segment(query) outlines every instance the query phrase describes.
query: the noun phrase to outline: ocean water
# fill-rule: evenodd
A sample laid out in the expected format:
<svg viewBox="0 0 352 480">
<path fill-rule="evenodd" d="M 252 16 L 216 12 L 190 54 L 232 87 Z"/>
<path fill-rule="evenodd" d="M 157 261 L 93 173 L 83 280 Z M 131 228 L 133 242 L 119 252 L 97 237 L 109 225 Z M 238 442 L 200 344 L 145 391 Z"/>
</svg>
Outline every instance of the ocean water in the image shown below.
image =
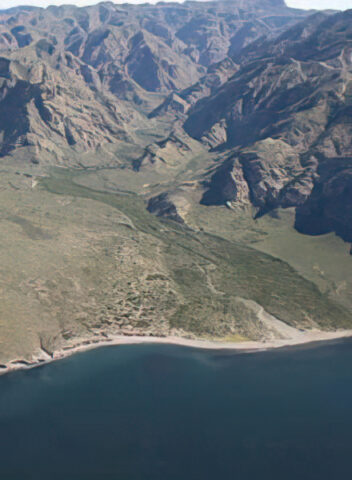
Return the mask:
<svg viewBox="0 0 352 480">
<path fill-rule="evenodd" d="M 103 348 L 79 354 L 58 362 L 28 371 L 15 372 L 0 378 L 0 480 L 228 480 L 336 480 L 352 478 L 352 341 L 343 341 L 338 343 L 249 354 L 242 353 L 205 351 L 168 345 L 137 345 Z"/>
</svg>

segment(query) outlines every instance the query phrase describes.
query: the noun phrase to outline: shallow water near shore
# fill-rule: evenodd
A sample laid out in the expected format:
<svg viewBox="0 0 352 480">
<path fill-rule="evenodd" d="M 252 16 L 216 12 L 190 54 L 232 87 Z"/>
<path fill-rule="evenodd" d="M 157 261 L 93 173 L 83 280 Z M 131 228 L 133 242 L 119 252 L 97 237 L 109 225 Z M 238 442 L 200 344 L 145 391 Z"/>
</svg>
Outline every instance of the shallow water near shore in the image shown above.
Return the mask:
<svg viewBox="0 0 352 480">
<path fill-rule="evenodd" d="M 171 345 L 126 345 L 92 350 L 32 370 L 13 372 L 0 378 L 0 478 L 5 480 L 50 479 L 84 480 L 204 480 L 209 479 L 272 480 L 349 478 L 351 470 L 352 440 L 352 340 L 247 354 L 228 351 L 206 351 Z"/>
</svg>

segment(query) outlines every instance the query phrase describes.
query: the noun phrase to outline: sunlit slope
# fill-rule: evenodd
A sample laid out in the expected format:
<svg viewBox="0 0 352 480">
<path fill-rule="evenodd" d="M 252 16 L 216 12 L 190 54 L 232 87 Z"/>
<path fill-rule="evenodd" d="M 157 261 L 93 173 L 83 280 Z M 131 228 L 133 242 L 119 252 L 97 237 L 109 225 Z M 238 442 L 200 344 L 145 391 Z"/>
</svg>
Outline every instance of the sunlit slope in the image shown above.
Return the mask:
<svg viewBox="0 0 352 480">
<path fill-rule="evenodd" d="M 1 284 L 0 357 L 2 362 L 19 358 L 29 359 L 43 351 L 50 354 L 59 348 L 87 341 L 95 341 L 117 333 L 155 335 L 177 334 L 183 336 L 220 338 L 237 335 L 244 339 L 267 339 L 281 336 L 261 320 L 261 308 L 286 323 L 301 328 L 318 328 L 333 329 L 352 326 L 351 314 L 321 293 L 315 284 L 305 279 L 286 263 L 253 249 L 240 241 L 233 242 L 202 232 L 195 232 L 171 222 L 161 221 L 146 211 L 144 201 L 133 194 L 110 194 L 74 184 L 75 173 L 67 171 L 52 171 L 50 176 L 40 180 L 17 174 L 10 168 L 2 175 L 0 192 L 2 217 L 1 242 Z"/>
</svg>

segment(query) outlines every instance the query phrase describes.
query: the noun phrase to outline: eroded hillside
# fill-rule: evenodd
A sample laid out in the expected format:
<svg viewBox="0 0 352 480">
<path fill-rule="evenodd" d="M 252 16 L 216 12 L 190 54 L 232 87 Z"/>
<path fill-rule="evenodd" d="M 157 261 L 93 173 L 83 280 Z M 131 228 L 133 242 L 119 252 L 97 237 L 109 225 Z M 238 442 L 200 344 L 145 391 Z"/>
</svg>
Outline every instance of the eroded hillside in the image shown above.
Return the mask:
<svg viewBox="0 0 352 480">
<path fill-rule="evenodd" d="M 351 137 L 351 12 L 312 14 L 287 8 L 280 0 L 236 2 L 211 2 L 133 6 L 104 3 L 91 7 L 17 8 L 0 12 L 0 63 L 1 263 L 0 362 L 42 359 L 78 345 L 94 343 L 120 335 L 178 336 L 233 341 L 287 339 L 295 332 L 352 328 L 352 280 L 348 242 L 352 242 Z"/>
</svg>

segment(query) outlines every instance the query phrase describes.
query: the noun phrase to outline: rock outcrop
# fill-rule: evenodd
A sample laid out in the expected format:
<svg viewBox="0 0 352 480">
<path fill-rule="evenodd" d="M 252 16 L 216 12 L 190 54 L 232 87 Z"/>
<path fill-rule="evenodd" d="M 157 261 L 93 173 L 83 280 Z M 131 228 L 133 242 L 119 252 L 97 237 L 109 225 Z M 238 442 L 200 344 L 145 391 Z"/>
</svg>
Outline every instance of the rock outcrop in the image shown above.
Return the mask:
<svg viewBox="0 0 352 480">
<path fill-rule="evenodd" d="M 251 1 L 236 0 L 231 2 L 142 5 L 118 5 L 106 3 L 84 8 L 69 6 L 42 8 L 21 7 L 0 11 L 0 110 L 0 156 L 11 156 L 34 163 L 86 167 L 95 164 L 119 164 L 118 152 L 120 143 L 127 143 L 135 153 L 128 167 L 137 171 L 153 171 L 170 179 L 182 172 L 192 171 L 192 160 L 208 150 L 221 153 L 217 162 L 198 173 L 197 181 L 203 188 L 200 202 L 207 205 L 252 203 L 258 216 L 276 208 L 297 207 L 297 228 L 301 231 L 334 231 L 346 239 L 350 238 L 350 201 L 349 163 L 352 156 L 352 125 L 351 121 L 352 75 L 351 11 L 312 14 L 289 8 L 281 0 Z M 176 187 L 169 182 L 169 190 L 157 187 L 156 193 L 165 192 L 166 197 L 159 198 L 152 210 L 171 217 L 178 215 L 159 205 L 169 202 L 171 193 Z M 155 122 L 157 133 L 151 141 L 146 133 L 146 123 L 151 131 Z"/>
<path fill-rule="evenodd" d="M 336 14 L 317 13 L 289 29 L 274 39 L 254 42 L 234 55 L 232 59 L 240 64 L 239 70 L 229 79 L 205 98 L 199 101 L 189 109 L 184 127 L 188 134 L 199 140 L 215 151 L 233 151 L 239 159 L 250 193 L 251 202 L 257 209 L 257 216 L 276 208 L 297 207 L 296 228 L 303 232 L 315 234 L 333 231 L 347 240 L 351 239 L 351 217 L 352 199 L 350 191 L 350 166 L 352 162 L 351 98 L 352 86 L 352 10 Z M 227 200 L 229 185 L 226 163 L 213 178 L 217 193 L 211 196 L 212 188 L 205 195 L 206 202 L 220 203 Z M 232 182 L 232 195 L 235 199 L 236 184 Z"/>
<path fill-rule="evenodd" d="M 346 241 L 352 242 L 352 158 L 340 158 L 335 158 L 325 159 L 320 162 L 318 172 L 318 177 L 311 194 L 301 206 L 297 209 L 296 220 L 296 227 L 300 232 L 312 235 L 317 235 L 327 233 L 334 231 Z"/>
<path fill-rule="evenodd" d="M 11 154 L 21 155 L 21 151 L 35 162 L 58 164 L 75 164 L 74 157 L 90 151 L 94 152 L 109 144 L 127 141 L 130 137 L 125 128 L 138 117 L 138 113 L 122 102 L 113 101 L 109 95 L 104 96 L 95 94 L 84 82 L 80 72 L 81 63 L 67 54 L 65 60 L 57 58 L 60 69 L 56 69 L 49 62 L 34 55 L 33 60 L 20 61 L 10 56 L 2 60 L 2 78 L 0 78 L 0 109 L 4 114 L 0 116 L 0 156 Z"/>
<path fill-rule="evenodd" d="M 184 217 L 187 213 L 189 206 L 187 201 L 182 194 L 182 192 L 176 192 L 165 192 L 158 195 L 149 199 L 147 208 L 149 212 L 154 214 L 157 216 L 173 220 L 179 223 L 184 223 Z"/>
</svg>

